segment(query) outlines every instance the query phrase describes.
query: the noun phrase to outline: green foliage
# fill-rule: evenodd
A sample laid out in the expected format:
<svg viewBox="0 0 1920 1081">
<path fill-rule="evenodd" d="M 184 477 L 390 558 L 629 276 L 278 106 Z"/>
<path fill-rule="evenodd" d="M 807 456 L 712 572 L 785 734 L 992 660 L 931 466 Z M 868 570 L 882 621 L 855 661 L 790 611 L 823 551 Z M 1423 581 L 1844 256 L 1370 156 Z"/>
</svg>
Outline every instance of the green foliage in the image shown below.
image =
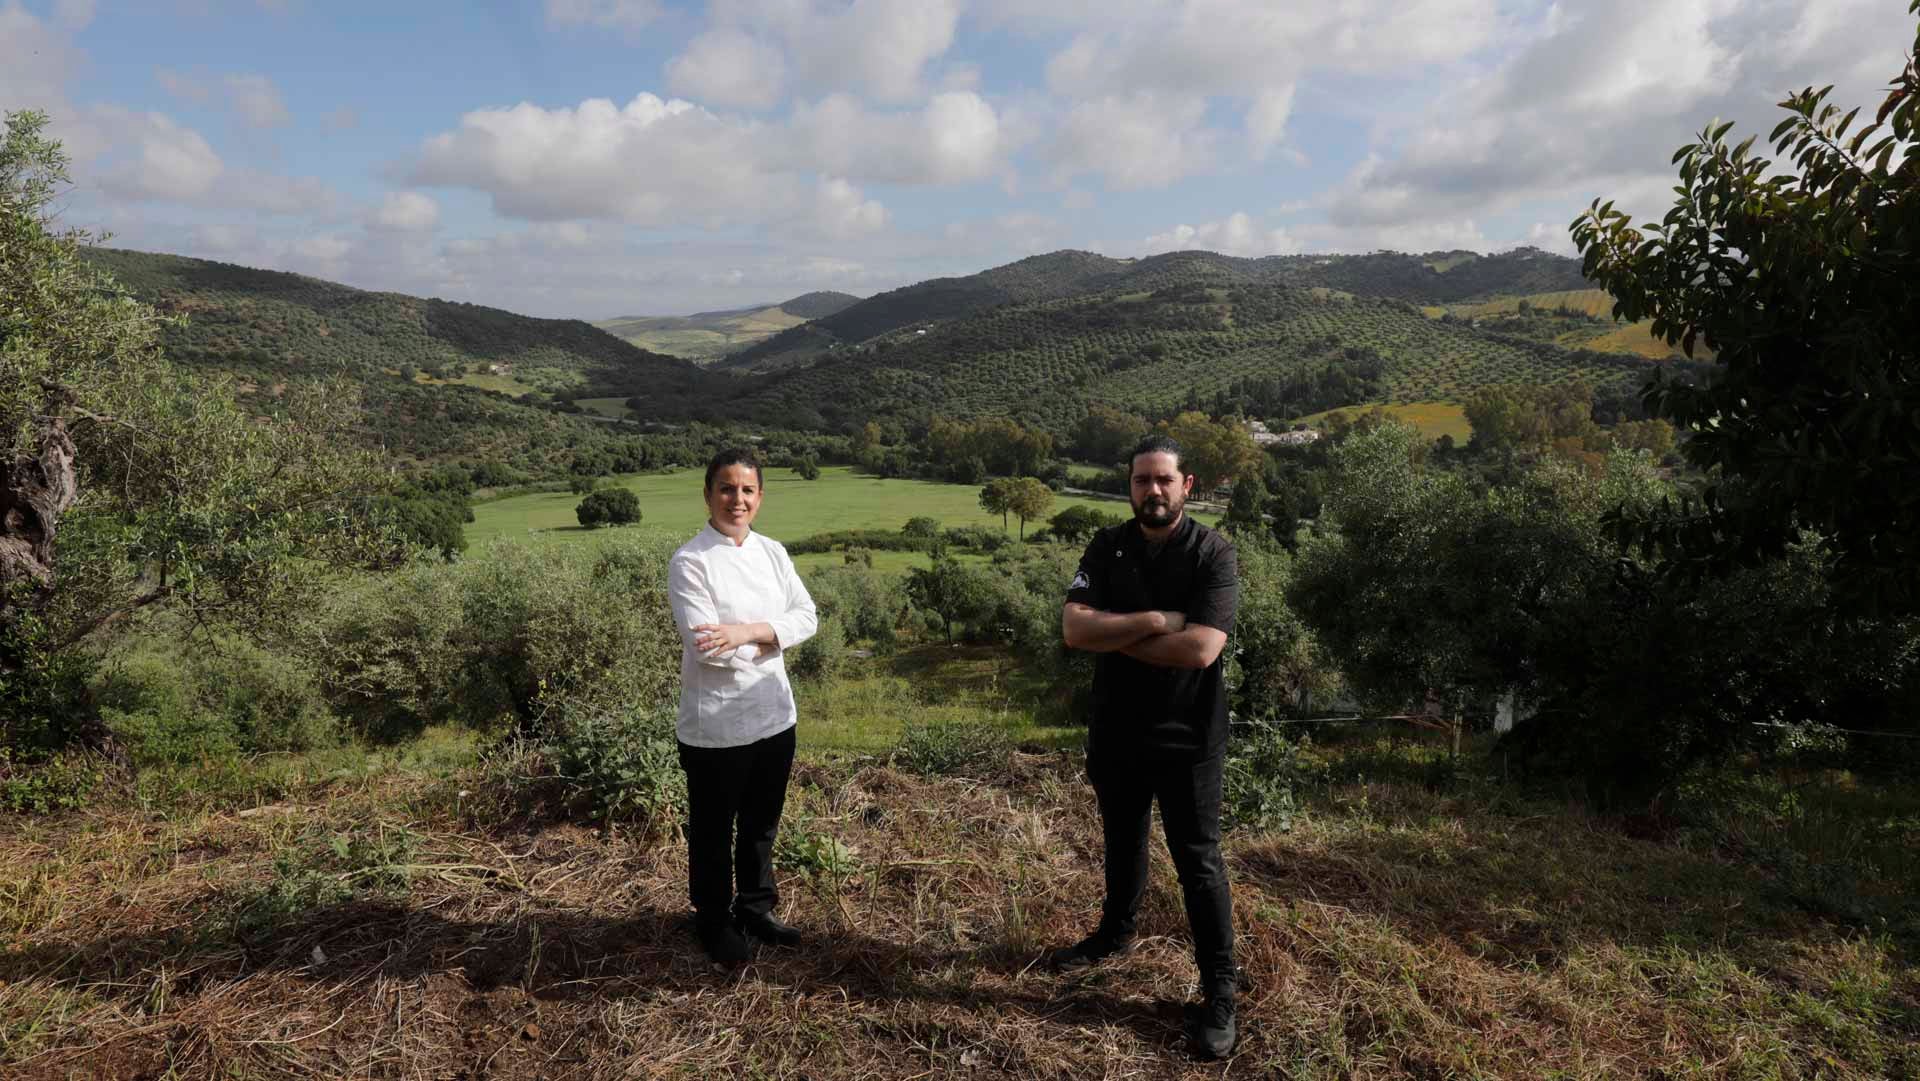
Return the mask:
<svg viewBox="0 0 1920 1081">
<path fill-rule="evenodd" d="M 576 515 L 580 524 L 588 529 L 602 525 L 625 525 L 640 522 L 642 515 L 637 495 L 627 488 L 607 488 L 591 492 L 576 508 Z"/>
<path fill-rule="evenodd" d="M 1072 440 L 1075 453 L 1081 460 L 1105 464 L 1120 463 L 1127 453 L 1149 431 L 1149 425 L 1143 418 L 1103 404 L 1095 403 L 1089 407 L 1087 415 L 1074 426 Z"/>
<path fill-rule="evenodd" d="M 592 493 L 601 486 L 601 478 L 597 476 L 575 476 L 570 478 L 568 482 L 568 490 L 575 494 L 584 495 Z"/>
<path fill-rule="evenodd" d="M 1028 521 L 1044 517 L 1055 501 L 1055 493 L 1045 482 L 1033 477 L 1021 477 L 1013 480 L 1007 488 L 1005 509 L 1020 520 L 1020 532 L 1023 539 L 1025 526 Z"/>
<path fill-rule="evenodd" d="M 362 898 L 404 896 L 410 886 L 420 837 L 405 828 L 381 824 L 372 829 L 330 833 L 317 828 L 304 831 L 290 845 L 275 854 L 272 877 L 267 883 L 234 899 L 229 917 L 230 933 L 243 939 L 270 935 L 321 910 Z"/>
<path fill-rule="evenodd" d="M 893 761 L 910 772 L 931 776 L 993 776 L 1004 772 L 1013 749 L 1012 740 L 1003 726 L 984 720 L 939 720 L 930 721 L 910 720 L 903 728 L 900 741 L 893 753 Z"/>
<path fill-rule="evenodd" d="M 437 723 L 460 723 L 485 728 L 504 723 L 525 725 L 560 707 L 606 710 L 671 701 L 677 685 L 679 643 L 665 599 L 665 568 L 672 544 L 659 538 L 620 536 L 591 545 L 529 547 L 501 541 L 459 564 L 416 563 L 336 597 L 300 630 L 300 649 L 320 667 L 323 688 L 339 713 L 370 735 L 388 739 Z"/>
<path fill-rule="evenodd" d="M 1755 137 L 1729 145 L 1730 123 L 1711 125 L 1673 157 L 1680 175 L 1675 202 L 1662 220 L 1635 228 L 1624 213 L 1598 201 L 1571 226 L 1587 272 L 1614 296 L 1616 316 L 1650 320 L 1652 332 L 1692 354 L 1702 344 L 1719 362 L 1705 380 L 1661 379 L 1647 392 L 1648 409 L 1689 434 L 1683 453 L 1711 479 L 1697 499 L 1619 519 L 1619 535 L 1683 575 L 1709 574 L 1780 558 L 1809 527 L 1832 542 L 1841 600 L 1852 611 L 1903 614 L 1920 607 L 1920 491 L 1912 477 L 1920 436 L 1911 419 L 1920 412 L 1920 315 L 1911 284 L 1920 278 L 1920 74 L 1909 59 L 1869 123 L 1826 101 L 1832 87 L 1793 92 L 1781 106 L 1789 114 L 1768 138 L 1785 162 L 1752 153 Z"/>
<path fill-rule="evenodd" d="M 1182 445 L 1181 467 L 1184 472 L 1196 476 L 1192 498 L 1205 499 L 1222 483 L 1254 473 L 1264 464 L 1264 457 L 1242 421 L 1235 418 L 1214 419 L 1199 411 L 1187 411 L 1158 426 L 1158 430 L 1170 436 Z"/>
<path fill-rule="evenodd" d="M 938 559 L 928 568 L 916 568 L 908 572 L 905 594 L 913 605 L 937 617 L 949 644 L 954 643 L 954 629 L 982 620 L 992 612 L 995 602 L 994 580 L 988 575 L 952 559 Z"/>
<path fill-rule="evenodd" d="M 903 536 L 926 539 L 931 539 L 939 536 L 941 531 L 941 523 L 933 518 L 922 516 L 916 516 L 908 520 L 900 531 Z"/>
<path fill-rule="evenodd" d="M 879 649 L 891 648 L 907 609 L 907 602 L 901 594 L 897 580 L 874 572 L 869 561 L 857 564 L 850 562 L 841 566 L 825 568 L 807 573 L 807 584 L 822 623 L 832 620 L 844 627 L 846 638 L 872 641 Z"/>
<path fill-rule="evenodd" d="M 1299 791 L 1309 779 L 1309 772 L 1300 761 L 1298 744 L 1288 739 L 1280 726 L 1260 720 L 1234 726 L 1223 772 L 1222 817 L 1230 828 L 1289 831 L 1298 807 Z"/>
<path fill-rule="evenodd" d="M 550 733 L 536 744 L 509 744 L 498 753 L 486 772 L 503 786 L 504 794 L 524 810 L 543 806 L 558 814 L 595 821 L 620 821 L 657 824 L 670 821 L 685 804 L 685 775 L 678 762 L 674 711 L 669 705 L 606 710 L 572 709 L 550 726 Z"/>
<path fill-rule="evenodd" d="M 0 745 L 0 812 L 40 815 L 86 807 L 105 780 L 108 763 L 93 753 L 75 749 L 17 759 L 7 747 Z"/>
<path fill-rule="evenodd" d="M 1084 506 L 1073 506 L 1056 513 L 1049 520 L 1048 528 L 1051 536 L 1070 544 L 1084 544 L 1100 529 L 1120 524 L 1126 520 L 1119 515 L 1096 508 Z"/>
<path fill-rule="evenodd" d="M 1239 715 L 1257 720 L 1290 713 L 1339 690 L 1342 681 L 1321 656 L 1312 633 L 1286 598 L 1293 579 L 1293 556 L 1261 533 L 1243 533 L 1235 538 L 1239 593 L 1234 632 L 1227 648 L 1229 682 L 1233 690 L 1235 707 Z"/>
<path fill-rule="evenodd" d="M 29 614 L 8 625 L 0 621 L 0 754 L 10 751 L 18 763 L 33 763 L 67 745 L 79 734 L 79 723 L 88 710 L 87 684 L 95 669 L 96 659 L 82 651 L 57 649 L 45 622 Z"/>
<path fill-rule="evenodd" d="M 806 481 L 813 481 L 818 480 L 821 474 L 820 465 L 816 459 L 810 456 L 801 458 L 795 462 L 794 467 L 796 474 Z"/>
<path fill-rule="evenodd" d="M 796 679 L 806 681 L 823 681 L 834 676 L 848 659 L 848 631 L 841 619 L 833 616 L 821 616 L 818 620 L 815 634 L 794 648 L 787 656 L 786 663 L 787 671 Z"/>
<path fill-rule="evenodd" d="M 788 822 L 783 824 L 776 837 L 773 860 L 776 867 L 811 879 L 823 879 L 830 883 L 840 883 L 860 871 L 859 855 L 854 848 L 831 834 L 809 829 L 797 823 Z"/>
<path fill-rule="evenodd" d="M 115 660 L 100 671 L 93 688 L 104 721 L 124 743 L 136 764 L 174 763 L 221 756 L 306 751 L 337 744 L 340 730 L 319 690 L 317 674 L 304 663 L 231 635 L 183 646 L 149 648 Z"/>
</svg>

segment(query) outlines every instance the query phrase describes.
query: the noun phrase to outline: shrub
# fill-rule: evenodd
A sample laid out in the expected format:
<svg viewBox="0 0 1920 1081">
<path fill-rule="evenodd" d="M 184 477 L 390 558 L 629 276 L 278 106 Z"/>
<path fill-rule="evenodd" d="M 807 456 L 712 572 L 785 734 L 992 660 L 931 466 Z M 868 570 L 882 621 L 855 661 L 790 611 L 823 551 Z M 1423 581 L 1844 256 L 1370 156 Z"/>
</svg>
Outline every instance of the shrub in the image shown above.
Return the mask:
<svg viewBox="0 0 1920 1081">
<path fill-rule="evenodd" d="M 609 712 L 586 710 L 571 713 L 541 747 L 553 770 L 551 779 L 569 810 L 595 820 L 656 821 L 671 815 L 685 803 L 685 775 L 678 762 L 674 714 L 669 707 L 659 706 L 649 709 L 633 708 Z"/>
<path fill-rule="evenodd" d="M 576 517 L 581 525 L 589 529 L 604 525 L 626 525 L 641 522 L 642 514 L 637 495 L 628 489 L 615 487 L 593 490 L 576 506 Z"/>
<path fill-rule="evenodd" d="M 104 722 L 117 734 L 136 762 L 177 762 L 238 754 L 312 750 L 338 743 L 338 726 L 321 693 L 316 672 L 300 660 L 271 652 L 243 639 L 223 637 L 183 652 L 179 648 L 142 650 L 101 670 L 93 689 Z"/>
<path fill-rule="evenodd" d="M 996 552 L 1012 543 L 1012 539 L 1003 530 L 995 530 L 985 526 L 972 525 L 947 529 L 943 535 L 946 543 L 954 547 L 971 549 L 988 553 Z"/>
<path fill-rule="evenodd" d="M 786 659 L 786 668 L 794 678 L 809 681 L 823 680 L 835 674 L 847 660 L 847 631 L 840 618 L 833 616 L 822 616 L 818 621 L 816 633 L 790 651 Z"/>
<path fill-rule="evenodd" d="M 75 748 L 48 757 L 29 760 L 15 760 L 5 746 L 0 746 L 0 813 L 45 814 L 84 807 L 104 780 L 107 771 L 105 759 Z"/>
<path fill-rule="evenodd" d="M 1287 738 L 1280 727 L 1260 720 L 1234 726 L 1224 770 L 1223 815 L 1229 825 L 1257 830 L 1273 829 L 1290 830 L 1297 803 L 1296 790 L 1306 781 L 1307 773 L 1299 759 L 1300 746 Z"/>
<path fill-rule="evenodd" d="M 900 530 L 901 534 L 908 537 L 921 538 L 930 540 L 939 536 L 941 529 L 940 523 L 931 517 L 917 516 L 908 520 Z"/>
<path fill-rule="evenodd" d="M 569 490 L 574 494 L 587 495 L 597 490 L 600 485 L 600 478 L 592 476 L 574 476 L 568 483 Z"/>
<path fill-rule="evenodd" d="M 416 564 L 354 593 L 341 595 L 303 631 L 303 646 L 318 660 L 326 693 L 340 711 L 368 733 L 391 738 L 443 720 L 486 727 L 504 722 L 527 725 L 560 708 L 615 709 L 670 701 L 677 687 L 680 642 L 665 600 L 665 570 L 672 544 L 657 537 L 618 537 L 596 545 L 535 547 L 499 542 L 477 557 L 455 565 Z"/>
<path fill-rule="evenodd" d="M 979 720 L 936 720 L 928 722 L 908 721 L 893 755 L 894 761 L 909 771 L 924 775 L 990 775 L 1003 772 L 1008 764 L 1013 745 L 1007 731 L 999 725 Z"/>
</svg>

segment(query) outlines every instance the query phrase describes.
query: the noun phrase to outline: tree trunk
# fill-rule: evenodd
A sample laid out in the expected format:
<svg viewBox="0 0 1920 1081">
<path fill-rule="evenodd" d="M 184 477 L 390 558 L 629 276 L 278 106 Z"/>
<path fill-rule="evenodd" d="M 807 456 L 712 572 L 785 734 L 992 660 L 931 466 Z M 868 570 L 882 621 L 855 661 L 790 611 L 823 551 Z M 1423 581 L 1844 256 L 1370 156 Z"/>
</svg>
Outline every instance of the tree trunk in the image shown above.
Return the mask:
<svg viewBox="0 0 1920 1081">
<path fill-rule="evenodd" d="M 18 456 L 8 466 L 0 492 L 0 611 L 10 614 L 18 606 L 37 612 L 50 600 L 54 577 L 55 539 L 60 518 L 77 501 L 76 448 L 61 418 L 49 419 L 38 433 L 38 453 Z"/>
<path fill-rule="evenodd" d="M 4 476 L 0 476 L 0 677 L 11 677 L 35 663 L 28 651 L 59 650 L 61 645 L 48 641 L 32 642 L 30 627 L 51 601 L 55 588 L 56 538 L 61 517 L 76 503 L 78 492 L 76 465 L 77 449 L 61 417 L 46 420 L 36 435 L 36 445 L 6 464 Z M 81 690 L 64 727 L 74 740 L 124 766 L 125 751 L 101 719 L 91 695 Z"/>
</svg>

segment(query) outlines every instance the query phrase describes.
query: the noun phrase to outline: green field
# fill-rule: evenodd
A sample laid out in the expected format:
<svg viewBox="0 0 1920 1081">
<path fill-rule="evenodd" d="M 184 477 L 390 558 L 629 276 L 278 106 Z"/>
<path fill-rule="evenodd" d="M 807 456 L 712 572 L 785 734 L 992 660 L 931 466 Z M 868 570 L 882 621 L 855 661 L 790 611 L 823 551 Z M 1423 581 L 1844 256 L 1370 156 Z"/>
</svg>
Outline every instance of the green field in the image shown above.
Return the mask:
<svg viewBox="0 0 1920 1081">
<path fill-rule="evenodd" d="M 1449 402 L 1419 402 L 1403 404 L 1386 404 L 1379 406 L 1393 417 L 1413 427 L 1429 439 L 1437 439 L 1443 435 L 1451 436 L 1456 443 L 1464 443 L 1471 438 L 1472 432 L 1461 405 Z M 1345 414 L 1350 419 L 1373 408 L 1373 403 L 1323 412 L 1300 418 L 1300 422 L 1317 426 L 1336 413 Z"/>
<path fill-rule="evenodd" d="M 945 527 L 1001 524 L 1000 516 L 990 515 L 978 506 L 979 487 L 903 479 L 883 479 L 855 472 L 849 467 L 827 467 L 817 481 L 804 481 L 788 468 L 766 469 L 767 492 L 756 527 L 769 537 L 789 542 L 824 532 L 851 529 L 897 529 L 916 515 L 934 518 Z M 580 540 L 595 534 L 578 526 L 574 511 L 581 497 L 568 491 L 517 496 L 475 506 L 475 521 L 466 528 L 468 543 L 477 546 L 502 537 Z M 613 481 L 638 495 L 643 513 L 642 527 L 675 536 L 692 536 L 705 521 L 701 471 L 683 470 L 669 473 L 626 476 Z M 1124 516 L 1128 511 L 1123 502 L 1060 495 L 1050 513 L 1081 504 Z M 922 564 L 924 557 L 916 553 L 875 552 L 875 568 L 898 569 Z M 801 566 L 839 561 L 837 554 L 800 558 Z M 1018 519 L 1008 521 L 1011 532 L 1019 533 Z M 1213 515 L 1196 515 L 1200 520 L 1212 522 Z M 1029 531 L 1045 523 L 1028 523 Z"/>
</svg>

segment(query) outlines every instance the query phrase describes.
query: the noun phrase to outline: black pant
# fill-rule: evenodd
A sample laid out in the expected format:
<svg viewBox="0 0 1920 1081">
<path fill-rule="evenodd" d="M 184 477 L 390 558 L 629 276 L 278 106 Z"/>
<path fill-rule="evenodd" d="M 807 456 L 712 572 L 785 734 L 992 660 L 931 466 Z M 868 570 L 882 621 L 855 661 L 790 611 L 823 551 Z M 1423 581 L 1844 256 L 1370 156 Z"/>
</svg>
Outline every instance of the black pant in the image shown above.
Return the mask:
<svg viewBox="0 0 1920 1081">
<path fill-rule="evenodd" d="M 696 747 L 679 743 L 679 758 L 688 779 L 688 832 L 690 898 L 701 923 L 721 923 L 731 916 L 771 913 L 778 899 L 772 866 L 772 852 L 795 751 L 795 728 L 791 728 L 751 744 L 722 748 Z"/>
<path fill-rule="evenodd" d="M 1231 894 L 1219 845 L 1224 752 L 1194 754 L 1139 748 L 1108 748 L 1089 756 L 1089 772 L 1101 813 L 1104 837 L 1106 893 L 1101 927 L 1109 935 L 1129 937 L 1135 932 L 1137 914 L 1148 878 L 1148 839 L 1153 801 L 1159 801 L 1166 842 L 1182 887 L 1202 987 L 1209 989 L 1234 976 Z"/>
</svg>

